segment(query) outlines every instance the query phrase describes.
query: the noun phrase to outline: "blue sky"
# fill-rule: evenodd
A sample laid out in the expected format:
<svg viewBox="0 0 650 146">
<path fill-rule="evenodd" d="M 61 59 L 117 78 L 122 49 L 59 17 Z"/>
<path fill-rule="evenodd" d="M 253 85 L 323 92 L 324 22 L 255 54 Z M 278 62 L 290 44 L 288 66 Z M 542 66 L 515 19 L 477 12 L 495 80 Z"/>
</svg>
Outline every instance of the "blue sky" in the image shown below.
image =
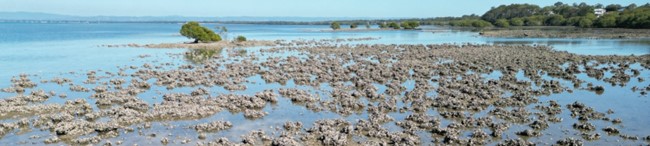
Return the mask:
<svg viewBox="0 0 650 146">
<path fill-rule="evenodd" d="M 99 15 L 110 16 L 201 16 L 209 17 L 218 16 L 287 16 L 310 17 L 428 17 L 451 16 L 460 16 L 464 14 L 482 14 L 493 6 L 515 3 L 529 3 L 543 6 L 555 4 L 556 0 L 316 0 L 214 0 L 89 0 L 0 0 L 0 11 L 11 12 L 39 12 L 85 16 L 95 16 Z M 589 4 L 601 3 L 605 5 L 615 3 L 626 5 L 633 3 L 640 5 L 649 2 L 642 0 L 593 0 L 583 1 L 571 0 L 562 2 L 566 3 L 585 2 Z"/>
</svg>

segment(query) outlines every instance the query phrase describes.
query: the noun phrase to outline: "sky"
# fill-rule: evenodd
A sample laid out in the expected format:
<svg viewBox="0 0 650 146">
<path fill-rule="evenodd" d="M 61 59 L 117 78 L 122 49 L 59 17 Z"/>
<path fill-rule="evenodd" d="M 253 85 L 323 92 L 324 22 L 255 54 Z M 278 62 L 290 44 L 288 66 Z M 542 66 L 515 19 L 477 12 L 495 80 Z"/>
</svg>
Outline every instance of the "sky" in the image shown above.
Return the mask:
<svg viewBox="0 0 650 146">
<path fill-rule="evenodd" d="M 430 17 L 461 16 L 467 14 L 476 14 L 481 15 L 492 7 L 504 4 L 521 3 L 527 3 L 545 6 L 554 4 L 557 0 L 224 0 L 97 0 L 0 0 L 0 12 L 37 12 L 83 16 L 188 16 L 211 17 L 245 16 L 266 17 L 380 17 Z M 561 2 L 570 4 L 584 2 L 591 4 L 601 3 L 605 5 L 613 3 L 617 3 L 625 6 L 633 2 L 639 5 L 649 2 L 642 0 L 566 0 Z"/>
</svg>

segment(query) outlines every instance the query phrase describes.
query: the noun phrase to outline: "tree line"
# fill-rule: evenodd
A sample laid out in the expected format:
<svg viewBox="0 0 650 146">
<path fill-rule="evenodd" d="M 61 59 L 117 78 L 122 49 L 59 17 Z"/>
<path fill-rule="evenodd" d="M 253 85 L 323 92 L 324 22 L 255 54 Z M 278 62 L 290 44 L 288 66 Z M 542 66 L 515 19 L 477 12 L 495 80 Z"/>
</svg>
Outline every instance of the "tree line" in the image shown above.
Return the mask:
<svg viewBox="0 0 650 146">
<path fill-rule="evenodd" d="M 650 28 L 650 4 L 639 6 L 632 4 L 626 6 L 622 6 L 618 4 L 612 4 L 605 6 L 601 4 L 589 5 L 585 3 L 575 4 L 570 5 L 560 2 L 558 2 L 553 5 L 544 7 L 530 4 L 519 4 L 503 5 L 493 8 L 481 16 L 480 19 L 466 19 L 461 21 L 484 21 L 498 27 L 521 26 L 574 26 L 587 28 L 591 27 L 606 28 Z M 601 16 L 596 16 L 594 9 L 605 9 L 606 13 Z"/>
<path fill-rule="evenodd" d="M 632 4 L 625 6 L 618 4 L 603 5 L 599 4 L 589 5 L 585 3 L 579 3 L 567 4 L 558 2 L 553 5 L 542 7 L 531 4 L 519 4 L 503 5 L 492 8 L 482 15 L 466 15 L 459 17 L 416 18 L 396 19 L 366 20 L 344 20 L 336 21 L 340 30 L 340 25 L 348 25 L 356 28 L 360 24 L 366 24 L 366 28 L 371 24 L 379 25 L 380 28 L 409 29 L 411 25 L 406 25 L 402 26 L 402 22 L 418 22 L 418 25 L 445 25 L 463 27 L 500 27 L 523 26 L 574 26 L 588 28 L 592 27 L 599 28 L 650 28 L 650 3 L 639 6 Z M 257 24 L 296 25 L 332 25 L 333 21 L 296 22 L 290 21 L 228 21 L 218 23 Z M 603 8 L 608 12 L 599 17 L 594 14 L 594 9 Z"/>
<path fill-rule="evenodd" d="M 420 21 L 407 20 L 406 21 L 398 22 L 394 21 L 388 22 L 379 22 L 375 23 L 379 26 L 380 29 L 417 29 L 420 25 Z M 341 29 L 341 22 L 335 21 L 330 23 L 330 28 L 334 30 L 338 30 Z M 356 29 L 360 23 L 361 22 L 351 22 L 349 25 L 350 29 Z M 369 21 L 365 23 L 366 30 L 371 28 L 370 22 Z"/>
</svg>

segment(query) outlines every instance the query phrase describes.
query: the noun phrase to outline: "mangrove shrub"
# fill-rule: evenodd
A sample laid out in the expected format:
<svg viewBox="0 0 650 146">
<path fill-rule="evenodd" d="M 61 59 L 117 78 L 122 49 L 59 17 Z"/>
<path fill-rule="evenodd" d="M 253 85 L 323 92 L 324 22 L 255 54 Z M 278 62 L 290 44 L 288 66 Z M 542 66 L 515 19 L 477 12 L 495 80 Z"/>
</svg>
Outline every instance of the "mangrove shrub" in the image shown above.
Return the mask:
<svg viewBox="0 0 650 146">
<path fill-rule="evenodd" d="M 357 28 L 358 26 L 358 24 L 356 23 L 352 23 L 351 25 L 350 23 L 350 28 L 353 29 Z"/>
<path fill-rule="evenodd" d="M 401 22 L 400 26 L 405 29 L 414 29 L 420 26 L 419 22 L 415 21 L 403 21 L 405 22 Z"/>
<path fill-rule="evenodd" d="M 330 26 L 330 28 L 334 29 L 332 30 L 337 30 L 341 28 L 340 23 L 338 22 L 332 22 Z"/>
<path fill-rule="evenodd" d="M 399 23 L 398 25 L 396 22 L 390 22 L 388 25 L 389 28 L 396 29 L 400 29 Z"/>
<path fill-rule="evenodd" d="M 510 25 L 510 24 L 507 19 L 498 19 L 497 21 L 496 19 L 495 26 L 500 27 L 509 27 Z"/>
<path fill-rule="evenodd" d="M 241 36 L 237 36 L 236 39 L 237 42 L 242 42 L 247 41 L 247 38 L 243 36 L 239 35 Z"/>
<path fill-rule="evenodd" d="M 208 28 L 201 26 L 198 22 L 190 21 L 192 22 L 188 22 L 181 27 L 180 33 L 181 35 L 191 39 L 195 39 L 194 43 L 197 43 L 201 42 L 205 43 L 221 41 L 221 37 L 213 31 Z"/>
</svg>

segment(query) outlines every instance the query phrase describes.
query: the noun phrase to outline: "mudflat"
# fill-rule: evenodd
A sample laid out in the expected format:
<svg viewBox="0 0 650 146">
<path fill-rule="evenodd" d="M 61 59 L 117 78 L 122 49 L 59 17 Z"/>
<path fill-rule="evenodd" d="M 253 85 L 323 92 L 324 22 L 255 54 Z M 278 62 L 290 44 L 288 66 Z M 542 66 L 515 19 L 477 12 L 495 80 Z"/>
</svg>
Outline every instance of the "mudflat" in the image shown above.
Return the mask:
<svg viewBox="0 0 650 146">
<path fill-rule="evenodd" d="M 635 135 L 619 127 L 627 122 L 612 115 L 617 109 L 597 109 L 579 101 L 562 104 L 557 100 L 543 98 L 550 95 L 583 91 L 599 94 L 613 90 L 593 83 L 602 82 L 634 91 L 635 95 L 646 99 L 650 86 L 625 86 L 631 82 L 647 82 L 650 56 L 595 56 L 579 55 L 553 50 L 545 46 L 515 45 L 435 44 L 428 45 L 340 44 L 343 40 L 250 42 L 255 45 L 270 45 L 265 48 L 255 51 L 244 52 L 229 48 L 224 51 L 210 52 L 201 63 L 175 66 L 173 62 L 153 62 L 140 66 L 123 67 L 119 72 L 87 71 L 85 81 L 73 81 L 62 76 L 37 82 L 28 75 L 20 75 L 11 80 L 12 86 L 1 90 L 17 95 L 0 100 L 1 112 L 0 135 L 11 134 L 16 131 L 26 134 L 42 131 L 49 134 L 42 137 L 36 134 L 27 143 L 104 144 L 108 145 L 133 144 L 260 145 L 414 145 L 433 144 L 470 145 L 474 144 L 519 145 L 544 144 L 539 141 L 530 141 L 524 138 L 545 137 L 555 139 L 545 144 L 580 145 L 589 142 L 607 143 L 602 137 L 608 136 L 631 143 L 641 143 L 650 139 L 650 135 Z M 247 125 L 289 113 L 298 113 L 312 116 L 292 118 L 274 127 Z M 169 45 L 143 45 L 138 47 L 201 48 L 206 44 L 173 44 Z M 45 91 L 38 88 L 48 85 L 70 87 L 68 92 Z M 244 128 L 245 134 L 225 136 L 217 133 Z M 159 92 L 153 103 L 139 95 L 146 92 Z M 89 97 L 69 98 L 66 93 L 89 92 Z M 156 129 L 179 130 L 187 133 L 178 135 L 162 132 Z M 558 129 L 569 128 L 576 132 L 550 132 Z M 53 98 L 62 98 L 65 103 L 52 103 Z M 171 55 L 170 57 L 191 55 L 199 52 Z M 219 117 L 227 112 L 234 116 Z M 214 92 L 215 87 L 227 92 Z M 491 78 L 487 74 L 502 74 Z"/>
</svg>

